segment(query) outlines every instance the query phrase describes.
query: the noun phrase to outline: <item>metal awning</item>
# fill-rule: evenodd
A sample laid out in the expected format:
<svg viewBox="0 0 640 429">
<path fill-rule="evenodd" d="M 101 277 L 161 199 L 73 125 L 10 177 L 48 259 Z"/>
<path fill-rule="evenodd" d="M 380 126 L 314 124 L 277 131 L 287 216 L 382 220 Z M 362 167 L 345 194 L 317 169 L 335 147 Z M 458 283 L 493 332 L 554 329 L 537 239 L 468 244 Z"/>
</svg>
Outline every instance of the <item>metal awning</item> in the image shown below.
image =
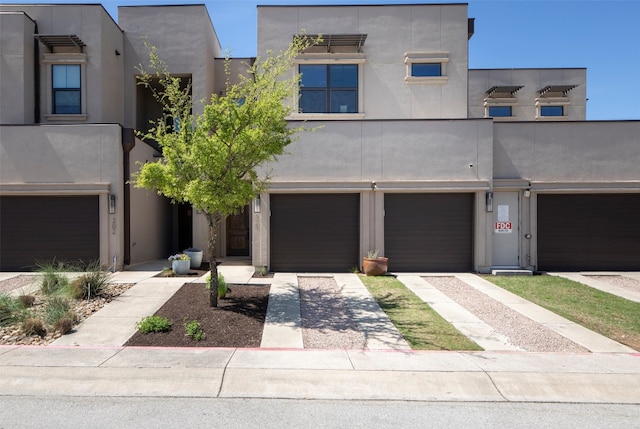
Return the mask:
<svg viewBox="0 0 640 429">
<path fill-rule="evenodd" d="M 538 91 L 541 96 L 543 96 L 547 93 L 562 93 L 563 96 L 566 96 L 568 92 L 578 86 L 576 85 L 550 85 L 552 86 L 547 86 L 543 88 Z"/>
<path fill-rule="evenodd" d="M 76 47 L 79 52 L 83 52 L 83 48 L 87 45 L 76 35 L 49 35 L 35 34 L 34 37 L 38 40 L 52 52 L 54 47 Z"/>
<path fill-rule="evenodd" d="M 327 52 L 331 52 L 331 47 L 353 47 L 359 53 L 366 40 L 368 34 L 317 34 L 313 35 L 309 34 L 297 35 L 307 40 L 315 40 L 321 37 L 321 41 L 314 43 L 314 46 L 325 46 Z"/>
<path fill-rule="evenodd" d="M 498 96 L 498 94 L 508 94 L 512 96 L 519 90 L 524 87 L 519 85 L 517 86 L 494 86 L 489 89 L 486 92 L 487 97 Z"/>
</svg>

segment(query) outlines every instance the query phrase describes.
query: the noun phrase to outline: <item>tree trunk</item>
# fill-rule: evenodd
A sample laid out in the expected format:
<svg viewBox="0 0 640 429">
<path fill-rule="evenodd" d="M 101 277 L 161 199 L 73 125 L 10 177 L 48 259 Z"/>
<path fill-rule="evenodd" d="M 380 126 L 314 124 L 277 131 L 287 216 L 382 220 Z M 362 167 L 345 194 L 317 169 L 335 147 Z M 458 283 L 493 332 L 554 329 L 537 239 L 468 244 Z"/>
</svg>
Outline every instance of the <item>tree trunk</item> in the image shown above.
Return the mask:
<svg viewBox="0 0 640 429">
<path fill-rule="evenodd" d="M 216 213 L 215 214 L 205 213 L 208 227 L 208 244 L 209 260 L 211 280 L 210 285 L 211 285 L 210 292 L 210 307 L 218 307 L 218 273 L 215 255 L 215 251 L 216 245 L 218 228 L 220 224 L 221 220 L 220 214 Z"/>
</svg>

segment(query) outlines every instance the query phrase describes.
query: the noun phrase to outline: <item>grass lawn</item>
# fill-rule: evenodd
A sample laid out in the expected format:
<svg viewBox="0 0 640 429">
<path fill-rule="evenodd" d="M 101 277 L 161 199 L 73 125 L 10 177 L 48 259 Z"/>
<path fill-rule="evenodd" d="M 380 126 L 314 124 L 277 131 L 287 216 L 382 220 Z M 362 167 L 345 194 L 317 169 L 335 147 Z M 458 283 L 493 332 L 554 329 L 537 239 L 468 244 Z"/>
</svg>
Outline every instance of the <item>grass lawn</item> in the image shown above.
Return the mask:
<svg viewBox="0 0 640 429">
<path fill-rule="evenodd" d="M 543 307 L 576 323 L 635 349 L 640 351 L 640 304 L 587 286 L 580 283 L 558 277 L 545 275 L 535 276 L 482 276 L 486 279 L 503 288 Z"/>
<path fill-rule="evenodd" d="M 484 350 L 479 346 L 466 337 L 396 279 L 390 276 L 368 277 L 364 275 L 359 276 L 375 299 L 410 345 L 414 350 Z"/>
</svg>

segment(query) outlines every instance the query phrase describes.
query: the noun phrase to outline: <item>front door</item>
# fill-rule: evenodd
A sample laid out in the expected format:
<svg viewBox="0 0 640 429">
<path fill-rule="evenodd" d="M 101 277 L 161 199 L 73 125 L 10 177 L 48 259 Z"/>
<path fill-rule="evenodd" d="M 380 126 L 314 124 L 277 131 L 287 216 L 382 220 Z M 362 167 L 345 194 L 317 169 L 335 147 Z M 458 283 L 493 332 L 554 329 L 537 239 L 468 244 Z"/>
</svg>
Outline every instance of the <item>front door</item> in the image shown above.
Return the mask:
<svg viewBox="0 0 640 429">
<path fill-rule="evenodd" d="M 249 233 L 250 229 L 249 222 L 249 206 L 246 206 L 240 213 L 233 215 L 227 217 L 226 224 L 226 256 L 250 256 L 249 250 L 250 242 Z"/>
<path fill-rule="evenodd" d="M 519 254 L 519 192 L 494 192 L 493 211 L 493 267 L 520 267 Z"/>
</svg>

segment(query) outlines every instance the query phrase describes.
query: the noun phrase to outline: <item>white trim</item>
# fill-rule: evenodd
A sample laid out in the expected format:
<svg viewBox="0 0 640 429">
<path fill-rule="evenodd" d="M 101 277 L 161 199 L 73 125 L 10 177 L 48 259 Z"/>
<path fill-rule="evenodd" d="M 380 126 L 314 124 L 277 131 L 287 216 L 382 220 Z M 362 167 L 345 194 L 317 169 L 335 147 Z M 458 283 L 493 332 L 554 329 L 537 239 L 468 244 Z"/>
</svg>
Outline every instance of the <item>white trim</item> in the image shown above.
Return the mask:
<svg viewBox="0 0 640 429">
<path fill-rule="evenodd" d="M 87 75 L 86 71 L 87 59 L 87 55 L 83 53 L 44 53 L 42 62 L 45 66 L 46 86 L 44 93 L 46 94 L 46 106 L 44 118 L 48 121 L 72 121 L 80 122 L 88 120 L 87 107 Z M 81 114 L 53 114 L 53 107 L 52 70 L 52 65 L 76 65 L 80 65 L 81 75 L 80 74 Z"/>
<path fill-rule="evenodd" d="M 446 84 L 448 81 L 447 64 L 449 61 L 449 51 L 441 51 L 439 52 L 405 52 L 404 56 L 405 72 L 405 77 L 404 79 L 406 84 Z M 441 64 L 441 76 L 412 76 L 411 68 L 413 63 L 420 64 Z"/>
</svg>

